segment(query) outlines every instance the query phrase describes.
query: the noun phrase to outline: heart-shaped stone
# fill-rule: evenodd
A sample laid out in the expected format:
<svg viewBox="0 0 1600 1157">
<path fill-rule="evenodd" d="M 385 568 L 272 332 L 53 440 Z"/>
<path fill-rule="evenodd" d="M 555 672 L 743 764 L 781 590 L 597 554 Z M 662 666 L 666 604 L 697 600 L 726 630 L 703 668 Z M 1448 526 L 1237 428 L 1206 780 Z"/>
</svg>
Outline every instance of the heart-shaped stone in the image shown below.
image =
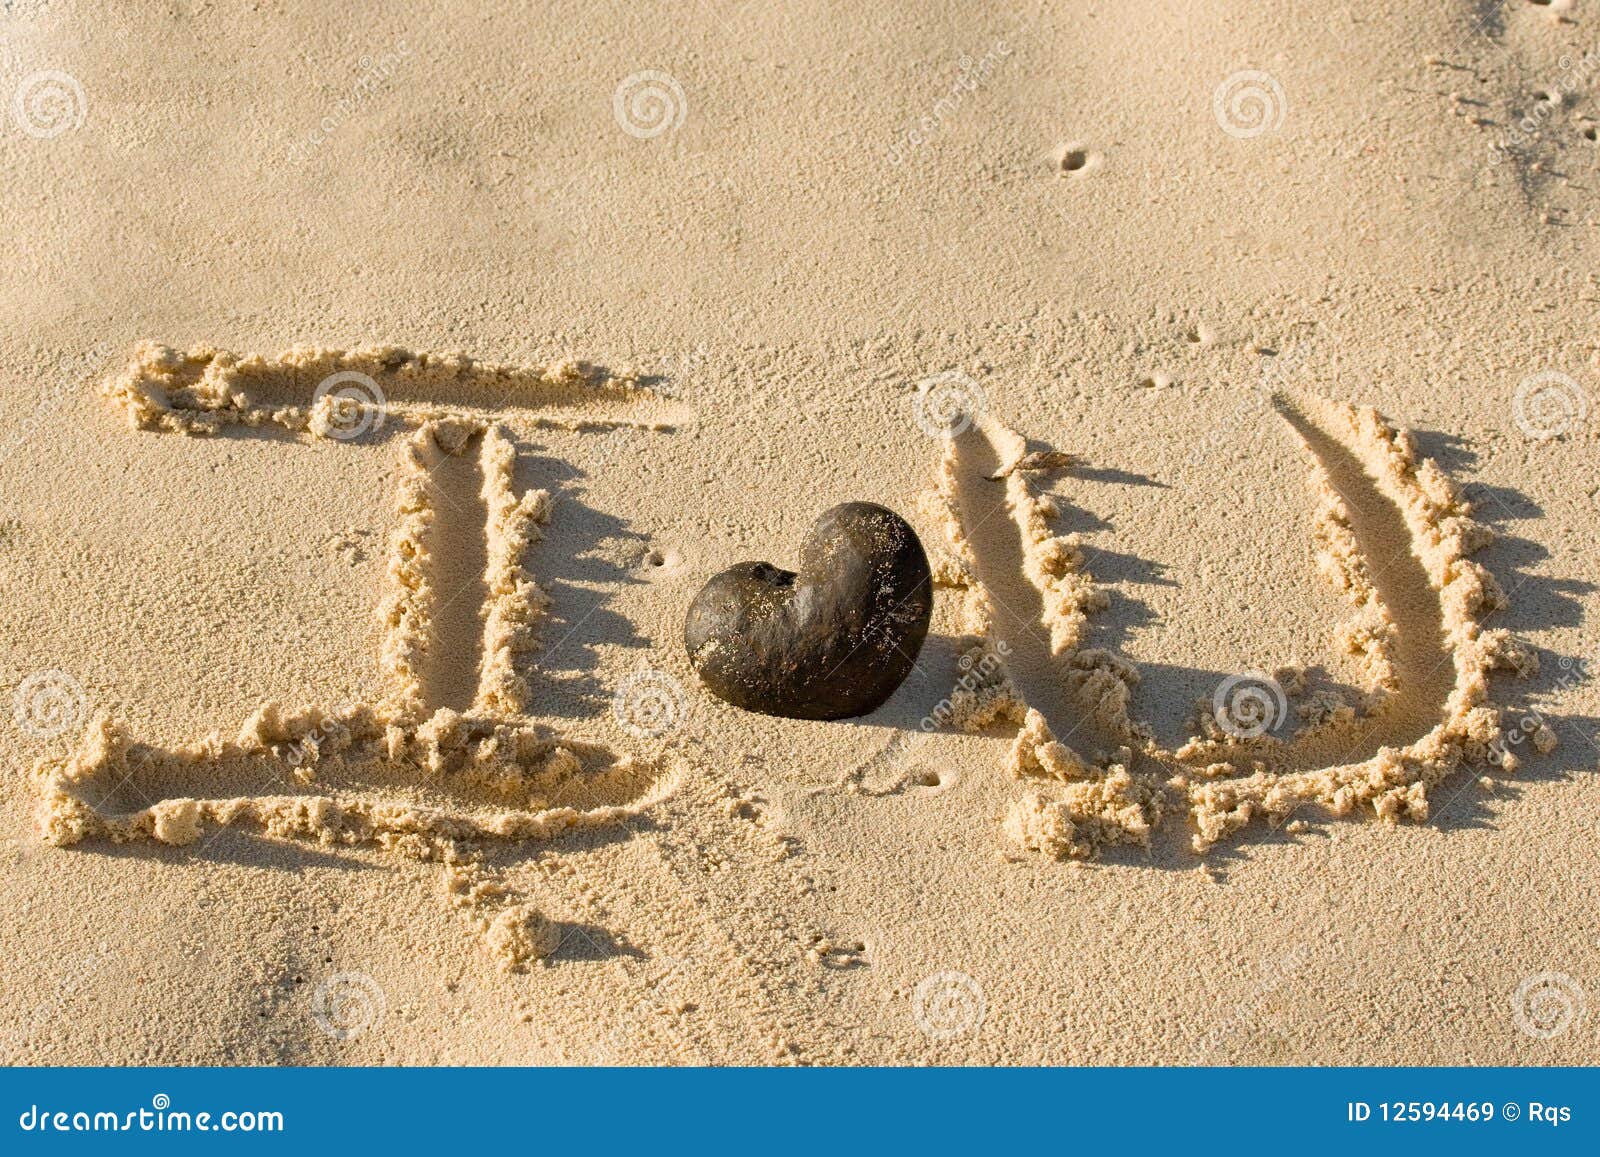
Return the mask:
<svg viewBox="0 0 1600 1157">
<path fill-rule="evenodd" d="M 798 572 L 785 571 L 765 562 L 741 563 L 711 578 L 689 606 L 684 635 L 689 658 L 703 682 L 716 696 L 745 709 L 789 718 L 838 719 L 869 713 L 885 701 L 910 672 L 926 636 L 932 613 L 932 582 L 926 554 L 913 529 L 894 512 L 872 503 L 854 502 L 833 507 L 820 516 L 801 547 Z"/>
</svg>

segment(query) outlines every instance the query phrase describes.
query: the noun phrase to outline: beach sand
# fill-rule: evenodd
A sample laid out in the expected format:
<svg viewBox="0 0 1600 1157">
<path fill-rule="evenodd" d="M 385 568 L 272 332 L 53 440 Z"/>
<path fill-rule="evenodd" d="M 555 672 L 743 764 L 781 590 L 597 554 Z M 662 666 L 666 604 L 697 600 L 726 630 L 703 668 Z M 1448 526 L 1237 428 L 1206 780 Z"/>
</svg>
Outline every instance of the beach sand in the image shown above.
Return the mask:
<svg viewBox="0 0 1600 1157">
<path fill-rule="evenodd" d="M 1600 832 L 1592 545 L 1600 531 L 1596 226 L 1600 5 L 1591 0 L 1346 3 L 744 4 L 126 6 L 18 0 L 1 15 L 0 352 L 0 828 L 8 979 L 0 989 L 0 1048 L 13 1064 L 1541 1064 L 1597 1062 L 1600 939 L 1592 899 Z M 817 514 L 847 500 L 885 504 L 912 522 L 935 564 L 934 624 L 913 675 L 870 717 L 810 723 L 739 712 L 700 688 L 681 643 L 684 611 L 708 577 L 744 559 L 789 566 Z"/>
</svg>

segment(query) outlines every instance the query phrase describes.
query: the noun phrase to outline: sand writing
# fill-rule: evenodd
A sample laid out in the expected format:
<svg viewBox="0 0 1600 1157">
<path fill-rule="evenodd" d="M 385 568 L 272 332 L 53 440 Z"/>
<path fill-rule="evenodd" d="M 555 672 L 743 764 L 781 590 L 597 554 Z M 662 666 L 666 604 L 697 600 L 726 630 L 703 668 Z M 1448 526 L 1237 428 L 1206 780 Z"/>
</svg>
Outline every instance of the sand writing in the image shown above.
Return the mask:
<svg viewBox="0 0 1600 1157">
<path fill-rule="evenodd" d="M 1279 822 L 1308 804 L 1338 817 L 1365 812 L 1386 821 L 1427 819 L 1429 790 L 1461 768 L 1494 764 L 1509 772 L 1517 766 L 1486 685 L 1489 674 L 1503 669 L 1525 676 L 1538 668 L 1533 650 L 1504 630 L 1485 628 L 1483 619 L 1507 603 L 1492 574 L 1468 557 L 1494 539 L 1438 465 L 1419 457 L 1413 438 L 1385 423 L 1373 409 L 1330 405 L 1320 406 L 1319 421 L 1363 470 L 1377 494 L 1398 511 L 1437 605 L 1439 643 L 1455 674 L 1435 722 L 1419 739 L 1381 745 L 1375 754 L 1353 763 L 1314 764 L 1333 741 L 1358 736 L 1367 721 L 1399 710 L 1406 683 L 1397 654 L 1403 639 L 1424 627 L 1397 620 L 1380 591 L 1356 534 L 1356 517 L 1311 444 L 1312 530 L 1319 570 L 1356 610 L 1333 630 L 1334 644 L 1354 658 L 1363 683 L 1353 696 L 1330 690 L 1309 693 L 1303 670 L 1280 669 L 1287 696 L 1300 700 L 1300 729 L 1290 738 L 1219 726 L 1209 710 L 1200 712 L 1196 734 L 1175 749 L 1164 748 L 1130 708 L 1140 678 L 1136 663 L 1084 644 L 1089 617 L 1107 603 L 1083 569 L 1083 551 L 1075 536 L 1054 536 L 1048 526 L 1059 513 L 1054 499 L 1035 493 L 1027 471 L 1008 467 L 989 477 L 1005 480 L 1005 507 L 1020 540 L 1022 578 L 1036 590 L 1059 682 L 1085 736 L 1099 751 L 1066 742 L 1002 668 L 983 704 L 966 717 L 973 731 L 1001 722 L 1017 727 L 1006 766 L 1015 778 L 1037 785 L 1011 804 L 1002 826 L 1013 845 L 1056 858 L 1082 858 L 1117 843 L 1148 846 L 1152 833 L 1175 814 L 1187 817 L 1198 852 L 1262 819 Z M 969 652 L 989 653 L 1001 637 L 993 593 L 981 579 L 969 534 L 974 514 L 963 508 L 965 468 L 958 438 L 947 438 L 930 501 L 950 548 L 935 570 L 945 586 L 961 592 Z M 988 416 L 976 427 L 1001 461 L 1020 462 L 1027 443 Z M 1412 650 L 1427 656 L 1429 639 L 1413 637 Z M 1548 747 L 1554 733 L 1543 727 L 1535 746 Z"/>
<path fill-rule="evenodd" d="M 508 430 L 480 414 L 403 400 L 440 379 L 510 392 L 509 399 L 564 407 L 574 423 L 661 425 L 661 411 L 626 385 L 607 388 L 576 362 L 540 369 L 483 365 L 469 359 L 385 349 L 354 351 L 296 350 L 276 360 L 206 349 L 185 354 L 147 344 L 104 392 L 137 428 L 207 436 L 234 426 L 274 426 L 317 440 L 344 432 L 328 398 L 269 400 L 261 387 L 318 375 L 368 375 L 390 387 L 361 401 L 402 422 L 401 463 L 387 563 L 388 590 L 377 610 L 384 630 L 378 660 L 387 689 L 378 701 L 330 708 L 263 703 L 232 737 L 216 733 L 172 748 L 140 742 L 125 725 L 102 714 L 93 719 L 75 750 L 34 769 L 43 801 L 41 828 L 48 841 L 65 846 L 90 838 L 185 845 L 199 840 L 208 826 L 248 825 L 272 837 L 349 845 L 370 844 L 445 866 L 449 903 L 472 911 L 488 946 L 510 968 L 547 955 L 553 945 L 550 921 L 507 891 L 482 864 L 479 844 L 545 840 L 576 830 L 623 825 L 674 791 L 679 773 L 663 761 L 641 761 L 565 737 L 527 718 L 526 658 L 550 601 L 526 563 L 553 511 L 547 490 L 515 491 L 516 446 Z M 481 658 L 471 708 L 461 712 L 429 703 L 425 679 L 436 607 L 431 532 L 439 518 L 431 472 L 441 457 L 466 456 L 476 449 L 487 519 Z M 362 428 L 376 432 L 381 423 L 364 414 Z M 611 417 L 590 413 L 603 400 Z"/>
</svg>

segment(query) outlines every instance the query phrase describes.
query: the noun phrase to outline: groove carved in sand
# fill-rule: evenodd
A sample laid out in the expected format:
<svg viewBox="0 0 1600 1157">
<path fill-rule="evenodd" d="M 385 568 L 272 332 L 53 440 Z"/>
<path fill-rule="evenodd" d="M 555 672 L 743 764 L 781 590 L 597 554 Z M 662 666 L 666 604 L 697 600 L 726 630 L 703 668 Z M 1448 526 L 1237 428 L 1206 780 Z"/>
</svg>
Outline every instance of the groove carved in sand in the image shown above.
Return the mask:
<svg viewBox="0 0 1600 1157">
<path fill-rule="evenodd" d="M 1050 533 L 1056 502 L 1033 491 L 1023 438 L 988 417 L 946 440 L 932 500 L 949 544 L 935 574 L 963 598 L 967 654 L 992 654 L 1003 637 L 1025 664 L 1028 633 L 1036 622 L 1049 630 L 1048 656 L 1036 653 L 1027 674 L 999 660 L 991 685 L 951 722 L 972 731 L 1003 720 L 1017 727 L 1007 764 L 1013 776 L 1037 785 L 1011 805 L 1003 827 L 1014 844 L 1057 858 L 1085 857 L 1110 844 L 1148 845 L 1152 832 L 1173 814 L 1186 813 L 1199 852 L 1260 818 L 1280 820 L 1305 804 L 1341 816 L 1367 809 L 1384 821 L 1427 819 L 1429 790 L 1461 767 L 1489 764 L 1514 771 L 1515 759 L 1491 759 L 1501 717 L 1488 698 L 1487 676 L 1498 669 L 1530 674 L 1536 655 L 1506 631 L 1483 628 L 1483 618 L 1506 603 L 1494 576 L 1467 557 L 1494 538 L 1436 464 L 1419 458 L 1411 435 L 1387 425 L 1372 409 L 1323 404 L 1315 421 L 1283 401 L 1279 408 L 1310 454 L 1318 567 L 1355 609 L 1333 632 L 1334 643 L 1354 657 L 1363 684 L 1354 698 L 1325 690 L 1299 703 L 1302 727 L 1289 739 L 1230 737 L 1203 714 L 1197 734 L 1175 750 L 1164 748 L 1130 710 L 1139 668 L 1118 655 L 1082 645 L 1090 615 L 1107 603 L 1086 572 L 1079 541 Z M 994 481 L 1003 479 L 1008 545 L 995 536 Z M 1059 736 L 1040 706 L 1060 700 L 1073 723 Z M 1400 557 L 1374 567 L 1371 555 L 1388 543 Z M 1284 673 L 1294 694 L 1304 694 L 1293 671 Z M 1376 751 L 1351 763 L 1349 755 L 1377 743 Z M 1360 515 L 1344 495 L 1361 493 Z"/>
<path fill-rule="evenodd" d="M 45 839 L 62 846 L 93 838 L 184 845 L 199 839 L 206 825 L 249 825 L 269 836 L 347 845 L 372 844 L 446 865 L 448 899 L 458 907 L 504 909 L 479 920 L 487 942 L 511 967 L 548 948 L 550 937 L 518 934 L 543 918 L 508 899 L 471 850 L 478 841 L 545 841 L 568 831 L 624 824 L 665 798 L 677 784 L 677 770 L 564 737 L 526 717 L 529 688 L 518 661 L 531 649 L 549 601 L 525 562 L 551 514 L 551 495 L 545 490 L 514 491 L 516 447 L 504 428 L 474 410 L 455 412 L 428 403 L 385 406 L 405 432 L 381 616 L 384 632 L 378 660 L 389 688 L 377 703 L 324 708 L 263 704 L 231 739 L 218 733 L 171 748 L 139 742 L 123 724 L 98 716 L 70 755 L 37 765 Z M 598 389 L 571 366 L 544 371 L 482 366 L 467 359 L 386 351 L 298 351 L 276 361 L 203 349 L 186 355 L 148 344 L 105 392 L 137 428 L 210 435 L 233 425 L 273 425 L 318 438 L 327 433 L 314 405 L 266 403 L 251 393 L 256 384 L 358 368 L 401 378 L 399 396 L 439 380 L 512 390 L 512 405 L 534 399 L 569 410 L 560 423 L 580 428 L 602 409 L 608 424 L 660 425 L 654 401 L 640 397 L 641 418 L 629 408 L 639 390 L 617 389 L 598 401 L 587 396 Z M 476 446 L 486 518 L 483 619 L 476 690 L 464 712 L 430 703 L 428 669 L 433 662 L 437 559 L 428 544 L 440 518 L 434 470 L 441 458 L 466 455 Z"/>
<path fill-rule="evenodd" d="M 640 387 L 632 373 L 613 374 L 575 358 L 540 367 L 481 362 L 464 354 L 416 352 L 387 345 L 347 350 L 299 346 L 273 357 L 200 346 L 186 352 L 148 341 L 140 345 L 124 373 L 106 383 L 103 392 L 134 428 L 197 435 L 210 435 L 232 427 L 274 427 L 319 438 L 335 437 L 334 396 L 317 397 L 316 388 L 338 374 L 382 382 L 382 415 L 415 427 L 430 419 L 475 414 L 481 419 L 518 410 L 520 426 L 602 431 L 625 426 L 668 431 L 685 418 L 682 409 L 660 395 Z M 432 400 L 445 393 L 462 400 L 446 408 Z"/>
</svg>

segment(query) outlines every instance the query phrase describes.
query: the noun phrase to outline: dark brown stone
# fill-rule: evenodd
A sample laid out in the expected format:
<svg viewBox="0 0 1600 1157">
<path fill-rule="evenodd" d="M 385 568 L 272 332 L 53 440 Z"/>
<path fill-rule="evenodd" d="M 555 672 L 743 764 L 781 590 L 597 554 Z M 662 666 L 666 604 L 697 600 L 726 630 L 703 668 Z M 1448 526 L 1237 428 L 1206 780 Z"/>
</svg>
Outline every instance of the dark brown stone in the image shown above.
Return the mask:
<svg viewBox="0 0 1600 1157">
<path fill-rule="evenodd" d="M 932 581 L 925 552 L 912 528 L 894 512 L 872 503 L 852 502 L 833 507 L 821 515 L 801 547 L 798 572 L 785 571 L 764 562 L 743 562 L 711 578 L 692 602 L 685 623 L 685 643 L 692 664 L 707 687 L 720 698 L 745 709 L 789 718 L 836 719 L 866 714 L 885 702 L 909 673 L 926 636 L 932 613 Z"/>
</svg>

